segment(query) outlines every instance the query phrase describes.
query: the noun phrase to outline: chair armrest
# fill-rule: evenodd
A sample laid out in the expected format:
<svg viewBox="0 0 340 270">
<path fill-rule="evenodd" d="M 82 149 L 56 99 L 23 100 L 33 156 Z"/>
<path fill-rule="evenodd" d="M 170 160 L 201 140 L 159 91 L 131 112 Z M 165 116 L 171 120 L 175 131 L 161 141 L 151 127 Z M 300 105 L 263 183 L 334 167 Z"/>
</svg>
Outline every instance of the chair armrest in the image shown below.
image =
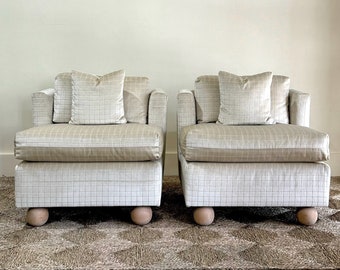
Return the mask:
<svg viewBox="0 0 340 270">
<path fill-rule="evenodd" d="M 153 90 L 150 95 L 149 101 L 148 114 L 148 124 L 158 126 L 162 128 L 164 134 L 166 133 L 167 113 L 167 104 L 168 98 L 165 92 L 161 90 Z"/>
<path fill-rule="evenodd" d="M 183 127 L 196 124 L 196 111 L 195 98 L 193 92 L 194 91 L 186 90 L 180 90 L 177 96 L 177 125 L 178 135 L 179 135 L 181 130 Z"/>
<path fill-rule="evenodd" d="M 310 94 L 290 89 L 289 94 L 289 108 L 290 124 L 292 124 L 309 127 L 310 123 Z"/>
<path fill-rule="evenodd" d="M 32 96 L 32 107 L 33 125 L 36 126 L 44 125 L 48 124 L 52 124 L 53 112 L 54 94 L 55 90 L 53 89 L 46 89 L 38 92 L 33 93 Z"/>
</svg>

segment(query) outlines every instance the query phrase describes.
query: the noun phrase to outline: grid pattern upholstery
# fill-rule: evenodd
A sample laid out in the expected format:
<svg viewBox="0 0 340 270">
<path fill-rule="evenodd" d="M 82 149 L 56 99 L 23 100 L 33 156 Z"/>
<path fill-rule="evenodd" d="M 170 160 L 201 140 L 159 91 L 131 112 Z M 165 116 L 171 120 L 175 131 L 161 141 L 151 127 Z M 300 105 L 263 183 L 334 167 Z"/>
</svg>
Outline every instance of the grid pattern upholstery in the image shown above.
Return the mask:
<svg viewBox="0 0 340 270">
<path fill-rule="evenodd" d="M 201 124 L 184 127 L 180 135 L 179 142 L 182 154 L 187 161 L 226 162 L 315 162 L 328 160 L 329 156 L 329 138 L 327 134 L 308 128 L 302 126 L 281 124 L 259 126 L 237 126 L 219 125 L 211 123 L 203 123 Z"/>
<path fill-rule="evenodd" d="M 271 124 L 275 122 L 271 116 L 271 92 L 272 72 L 267 72 L 250 76 L 239 76 L 226 72 L 220 71 L 219 74 L 220 102 L 220 112 L 218 118 L 218 122 L 223 124 L 232 125 L 268 124 Z"/>
<path fill-rule="evenodd" d="M 43 144 L 47 147 L 58 141 L 61 145 L 68 145 L 72 152 L 77 146 L 91 145 L 101 145 L 105 151 L 104 156 L 115 156 L 120 160 L 124 155 L 132 160 L 111 161 L 100 159 L 92 158 L 75 162 L 75 159 L 65 156 L 54 163 L 56 155 L 51 153 L 51 161 L 44 160 L 38 161 L 22 161 L 15 169 L 16 206 L 21 207 L 48 207 L 71 206 L 160 206 L 164 158 L 164 142 L 166 129 L 167 96 L 163 90 L 149 90 L 146 103 L 148 121 L 144 120 L 144 124 L 139 123 L 116 125 L 96 125 L 88 126 L 53 123 L 53 110 L 55 89 L 48 89 L 33 94 L 32 99 L 33 104 L 34 142 Z M 127 152 L 123 154 L 116 151 L 123 142 Z M 49 138 L 39 137 L 47 128 Z M 26 144 L 30 139 L 24 136 L 19 139 Z M 148 79 L 140 79 L 143 83 L 133 84 L 139 88 Z M 138 146 L 149 148 L 136 153 Z M 99 150 L 91 148 L 85 155 L 92 155 L 94 150 Z M 135 92 L 132 85 L 130 90 Z M 17 158 L 21 155 L 19 150 Z M 19 132 L 19 137 L 24 134 Z M 128 149 L 130 144 L 132 149 Z M 78 150 L 82 151 L 80 146 Z"/>
<path fill-rule="evenodd" d="M 178 152 L 180 176 L 186 205 L 190 207 L 235 206 L 293 206 L 297 207 L 320 206 L 328 206 L 330 178 L 330 167 L 322 161 L 313 162 L 319 160 L 327 160 L 329 156 L 329 140 L 327 135 L 308 128 L 309 122 L 310 98 L 309 94 L 294 90 L 290 90 L 286 99 L 289 124 L 258 126 L 247 126 L 246 130 L 255 129 L 247 135 L 236 132 L 240 127 L 224 126 L 213 123 L 202 123 L 202 117 L 199 113 L 196 91 L 182 90 L 178 93 L 177 123 L 178 127 Z M 280 126 L 288 131 L 295 132 L 295 129 L 303 131 L 301 135 L 305 141 L 311 140 L 311 151 L 314 143 L 318 144 L 318 140 L 311 135 L 315 132 L 322 138 L 318 147 L 324 153 L 317 158 L 302 162 L 289 160 L 289 156 L 280 155 L 283 159 L 279 162 L 268 161 L 268 154 L 254 155 L 252 159 L 246 161 L 238 159 L 219 160 L 220 157 L 226 158 L 225 153 L 221 154 L 215 153 L 208 156 L 211 158 L 204 157 L 207 153 L 205 148 L 213 145 L 219 147 L 224 143 L 229 143 L 230 147 L 239 150 L 246 145 L 251 149 L 268 143 L 272 148 L 275 136 L 267 134 L 267 141 L 260 141 L 266 138 L 259 136 L 263 127 L 280 130 Z M 199 148 L 204 159 L 200 161 L 197 156 L 188 156 L 188 151 L 193 151 L 193 146 Z M 189 145 L 185 140 L 186 134 L 191 129 L 194 135 L 191 139 L 191 144 L 197 138 L 193 145 Z M 216 99 L 210 98 L 211 103 L 204 105 L 211 108 L 215 106 Z M 296 141 L 294 145 L 299 145 L 303 141 Z M 282 82 L 287 83 L 287 79 L 281 78 Z M 307 151 L 302 151 L 300 155 L 304 155 Z M 210 79 L 217 78 L 211 75 Z M 224 132 L 215 132 L 220 129 Z M 277 157 L 277 152 L 272 157 Z M 199 132 L 204 130 L 206 134 Z"/>
<path fill-rule="evenodd" d="M 123 88 L 124 84 L 125 72 L 124 70 L 120 70 L 99 77 L 95 75 L 76 71 L 72 71 L 72 107 L 70 124 L 119 124 L 127 122 L 124 113 Z"/>
<path fill-rule="evenodd" d="M 84 163 L 22 162 L 16 167 L 15 178 L 15 185 L 16 207 L 45 207 L 88 206 L 159 206 L 161 198 L 162 176 L 162 162 L 160 160 L 155 162 L 98 162 Z"/>
<path fill-rule="evenodd" d="M 182 184 L 186 205 L 190 207 L 213 206 L 319 206 L 328 206 L 329 197 L 330 169 L 328 165 L 324 163 L 218 163 L 196 162 L 188 162 L 180 155 L 181 168 L 182 170 Z"/>
<path fill-rule="evenodd" d="M 217 122 L 220 110 L 220 98 L 219 79 L 217 75 L 202 75 L 197 78 L 195 82 L 195 87 L 194 94 L 196 103 L 197 117 L 197 122 L 202 123 Z M 294 91 L 289 91 L 290 83 L 290 78 L 282 75 L 273 75 L 271 86 L 271 117 L 278 123 L 289 124 L 289 100 L 293 101 L 297 98 L 297 99 L 301 100 L 303 95 L 300 91 L 297 96 L 293 96 L 293 100 L 289 96 L 290 94 L 294 95 Z M 308 95 L 305 95 L 306 98 Z"/>
<path fill-rule="evenodd" d="M 17 133 L 15 141 L 15 157 L 20 160 L 50 162 L 50 161 L 69 162 L 86 162 L 100 161 L 104 162 L 113 161 L 139 161 L 156 160 L 161 158 L 163 151 L 163 133 L 161 128 L 156 126 L 137 124 L 115 125 L 81 125 L 59 124 L 50 124 L 31 128 Z"/>
</svg>

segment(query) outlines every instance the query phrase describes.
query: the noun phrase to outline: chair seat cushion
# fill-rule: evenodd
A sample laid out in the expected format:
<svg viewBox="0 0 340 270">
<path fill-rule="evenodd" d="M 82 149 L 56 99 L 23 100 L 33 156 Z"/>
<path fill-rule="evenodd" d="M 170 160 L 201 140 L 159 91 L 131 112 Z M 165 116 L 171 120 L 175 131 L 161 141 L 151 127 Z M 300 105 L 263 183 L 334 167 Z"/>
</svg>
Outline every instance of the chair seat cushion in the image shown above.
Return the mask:
<svg viewBox="0 0 340 270">
<path fill-rule="evenodd" d="M 188 161 L 223 162 L 311 162 L 324 161 L 329 159 L 329 138 L 327 134 L 305 127 L 285 124 L 267 125 L 243 126 L 230 126 L 211 123 L 205 123 L 185 127 L 181 130 L 180 139 L 180 148 L 184 158 Z"/>
<path fill-rule="evenodd" d="M 51 124 L 42 126 L 34 127 L 17 133 L 15 140 L 15 155 L 17 159 L 29 161 L 48 161 L 71 162 L 112 161 L 141 161 L 156 160 L 161 158 L 163 150 L 163 136 L 161 128 L 154 126 L 142 124 L 102 125 L 82 125 L 60 124 Z"/>
</svg>

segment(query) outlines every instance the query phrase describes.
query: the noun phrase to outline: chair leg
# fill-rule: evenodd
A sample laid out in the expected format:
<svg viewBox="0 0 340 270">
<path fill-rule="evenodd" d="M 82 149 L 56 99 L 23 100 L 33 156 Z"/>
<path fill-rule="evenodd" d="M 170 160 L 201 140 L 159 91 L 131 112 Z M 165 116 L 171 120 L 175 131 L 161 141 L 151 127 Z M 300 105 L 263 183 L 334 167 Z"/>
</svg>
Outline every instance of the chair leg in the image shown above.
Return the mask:
<svg viewBox="0 0 340 270">
<path fill-rule="evenodd" d="M 49 217 L 49 213 L 48 209 L 44 208 L 31 208 L 27 211 L 26 218 L 26 222 L 31 225 L 34 226 L 40 226 L 44 225 L 47 221 Z"/>
<path fill-rule="evenodd" d="M 297 211 L 297 218 L 298 222 L 304 225 L 311 225 L 315 224 L 318 218 L 318 214 L 317 210 L 313 207 L 310 207 L 306 208 L 302 208 Z"/>
<path fill-rule="evenodd" d="M 195 209 L 193 215 L 195 222 L 200 225 L 210 225 L 214 220 L 215 215 L 214 213 L 214 209 L 211 207 L 201 207 Z"/>
<path fill-rule="evenodd" d="M 136 207 L 130 212 L 131 219 L 135 224 L 140 225 L 144 225 L 148 224 L 151 221 L 152 217 L 152 211 L 151 207 Z"/>
</svg>

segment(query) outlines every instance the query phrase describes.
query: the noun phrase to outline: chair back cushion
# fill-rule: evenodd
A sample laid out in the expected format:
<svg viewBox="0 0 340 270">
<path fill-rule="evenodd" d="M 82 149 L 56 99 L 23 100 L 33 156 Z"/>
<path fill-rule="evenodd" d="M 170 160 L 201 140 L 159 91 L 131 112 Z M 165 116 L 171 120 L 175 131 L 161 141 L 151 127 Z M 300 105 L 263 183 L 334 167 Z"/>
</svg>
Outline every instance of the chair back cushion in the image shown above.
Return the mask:
<svg viewBox="0 0 340 270">
<path fill-rule="evenodd" d="M 127 122 L 144 124 L 147 122 L 148 100 L 151 91 L 149 87 L 149 79 L 145 77 L 140 77 L 126 76 L 124 82 L 124 89 L 123 93 L 125 117 Z M 65 72 L 57 75 L 55 79 L 54 110 L 53 115 L 53 122 L 58 123 L 67 123 L 71 120 L 72 104 L 72 79 L 71 72 Z"/>
<path fill-rule="evenodd" d="M 197 78 L 195 82 L 195 89 L 194 91 L 196 103 L 197 121 L 199 123 L 203 123 L 216 122 L 218 119 L 220 108 L 220 100 L 219 79 L 217 75 L 204 75 Z M 271 116 L 277 123 L 281 123 L 288 124 L 289 122 L 288 103 L 288 99 L 290 83 L 290 78 L 285 76 L 277 75 L 273 75 L 272 79 L 271 88 Z"/>
</svg>

